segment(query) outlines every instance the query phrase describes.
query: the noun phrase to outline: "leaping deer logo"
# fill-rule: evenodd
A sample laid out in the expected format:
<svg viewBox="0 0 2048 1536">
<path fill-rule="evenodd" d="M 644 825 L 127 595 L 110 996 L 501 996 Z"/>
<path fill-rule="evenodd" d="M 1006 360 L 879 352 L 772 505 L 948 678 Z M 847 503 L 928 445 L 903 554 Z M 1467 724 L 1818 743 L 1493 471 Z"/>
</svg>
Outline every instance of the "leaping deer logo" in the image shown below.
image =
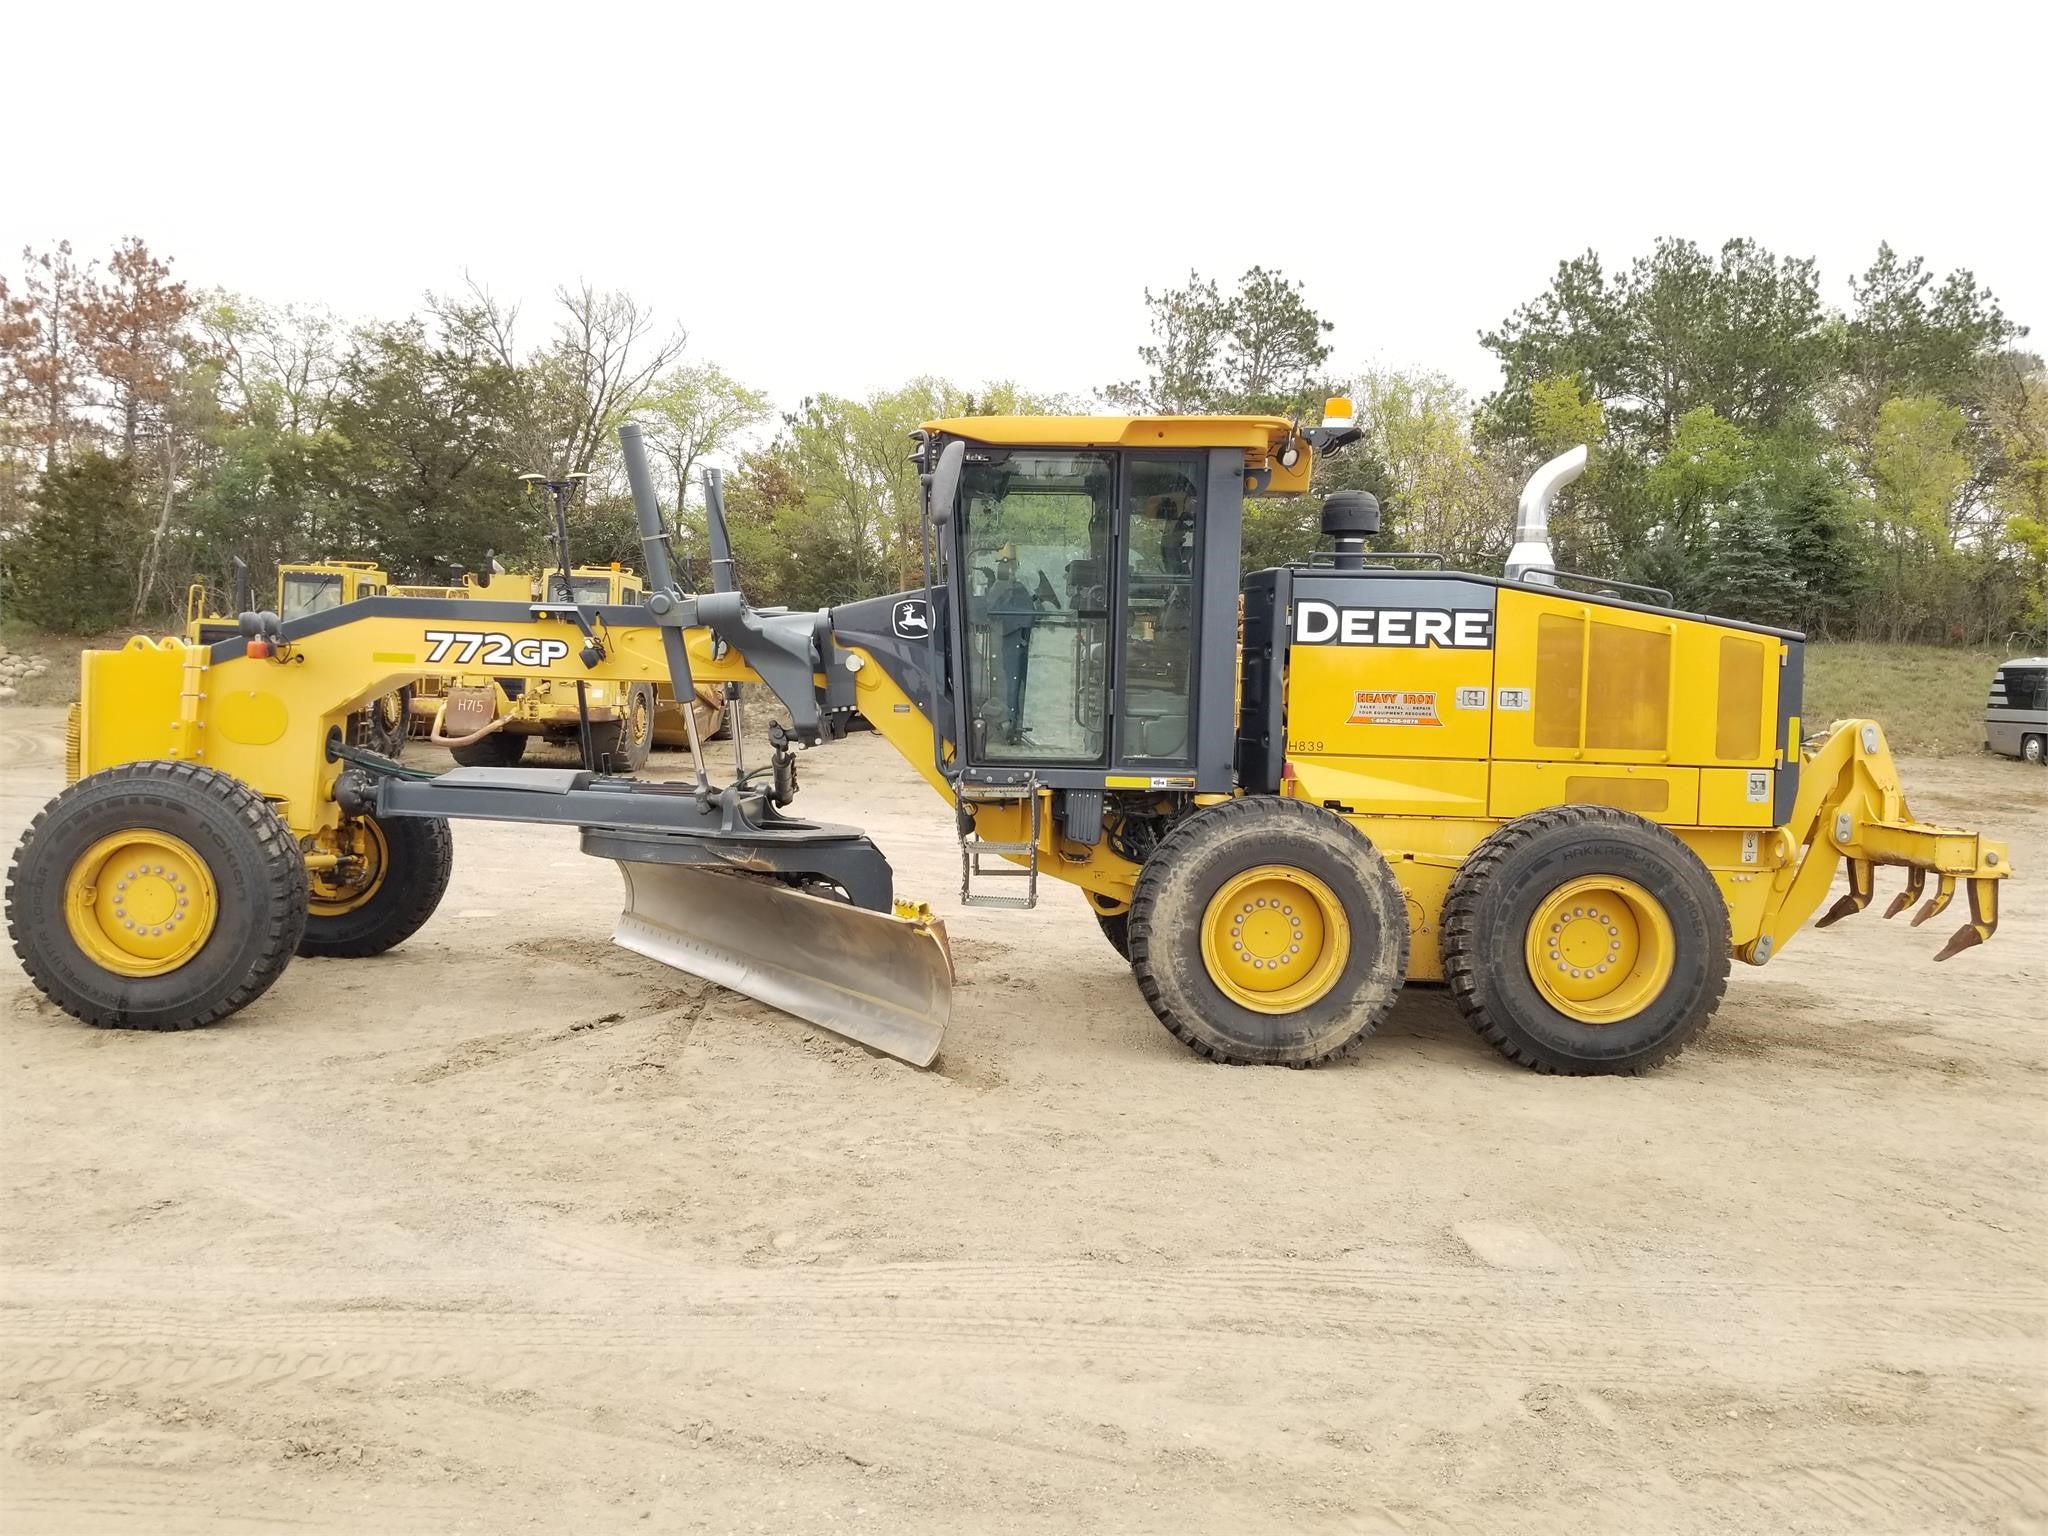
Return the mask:
<svg viewBox="0 0 2048 1536">
<path fill-rule="evenodd" d="M 892 626 L 897 636 L 905 638 L 919 638 L 928 636 L 932 632 L 927 602 L 923 600 L 906 600 L 896 604 L 893 613 Z"/>
</svg>

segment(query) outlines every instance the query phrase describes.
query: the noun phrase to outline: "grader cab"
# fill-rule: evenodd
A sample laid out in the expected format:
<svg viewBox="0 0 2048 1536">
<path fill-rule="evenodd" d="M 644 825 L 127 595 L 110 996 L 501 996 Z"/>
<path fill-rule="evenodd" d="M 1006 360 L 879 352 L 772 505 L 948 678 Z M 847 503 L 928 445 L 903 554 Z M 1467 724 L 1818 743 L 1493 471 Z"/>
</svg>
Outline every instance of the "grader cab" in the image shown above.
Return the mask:
<svg viewBox="0 0 2048 1536">
<path fill-rule="evenodd" d="M 1850 882 L 1823 925 L 1869 904 L 1877 865 L 1901 865 L 1921 923 L 1967 888 L 1970 916 L 1936 959 L 1990 938 L 2008 862 L 2000 843 L 1913 820 L 1877 723 L 1845 721 L 1803 744 L 1800 635 L 1677 611 L 1664 598 L 1555 570 L 1544 531 L 1550 499 L 1584 461 L 1567 455 L 1530 481 L 1508 576 L 1456 572 L 1431 556 L 1369 556 L 1378 513 L 1368 497 L 1332 497 L 1323 512 L 1333 551 L 1309 563 L 1238 577 L 1245 498 L 1305 492 L 1314 459 L 1357 436 L 1337 404 L 1319 428 L 1263 417 L 1013 417 L 928 422 L 914 444 L 925 497 L 926 582 L 917 589 L 812 613 L 752 608 L 732 589 L 690 596 L 678 586 L 637 427 L 621 429 L 649 581 L 637 602 L 583 602 L 573 590 L 520 602 L 375 596 L 298 618 L 244 614 L 232 639 L 148 641 L 85 656 L 74 781 L 29 828 L 9 873 L 9 926 L 35 984 L 88 1023 L 190 1028 L 249 1004 L 297 952 L 365 956 L 399 944 L 430 916 L 450 877 L 453 817 L 576 826 L 585 851 L 620 864 L 628 897 L 614 939 L 921 1066 L 935 1058 L 951 1008 L 951 961 L 930 908 L 900 899 L 887 858 L 860 832 L 791 815 L 801 753 L 861 728 L 879 732 L 955 811 L 965 904 L 1033 906 L 1044 878 L 1078 886 L 1160 1022 L 1201 1054 L 1224 1062 L 1317 1065 L 1358 1047 L 1411 980 L 1441 980 L 1482 1037 L 1533 1069 L 1575 1074 L 1635 1071 L 1674 1056 L 1715 1011 L 1733 959 L 1764 965 L 1821 905 L 1845 863 Z M 606 686 L 764 684 L 785 708 L 768 762 L 717 785 L 698 751 L 692 781 L 663 785 L 569 769 L 406 770 L 348 741 L 348 715 L 405 681 L 475 668 Z"/>
</svg>

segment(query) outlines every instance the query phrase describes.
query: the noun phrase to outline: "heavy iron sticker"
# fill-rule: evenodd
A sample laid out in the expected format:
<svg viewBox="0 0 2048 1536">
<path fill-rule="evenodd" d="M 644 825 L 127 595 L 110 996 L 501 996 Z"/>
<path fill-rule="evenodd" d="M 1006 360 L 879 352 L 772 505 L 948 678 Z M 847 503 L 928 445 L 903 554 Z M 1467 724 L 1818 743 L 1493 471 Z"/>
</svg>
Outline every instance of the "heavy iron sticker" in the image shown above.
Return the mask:
<svg viewBox="0 0 2048 1536">
<path fill-rule="evenodd" d="M 1347 723 L 1354 725 L 1440 727 L 1444 724 L 1438 712 L 1436 691 L 1396 690 L 1356 690 L 1354 696 L 1354 707 Z"/>
</svg>

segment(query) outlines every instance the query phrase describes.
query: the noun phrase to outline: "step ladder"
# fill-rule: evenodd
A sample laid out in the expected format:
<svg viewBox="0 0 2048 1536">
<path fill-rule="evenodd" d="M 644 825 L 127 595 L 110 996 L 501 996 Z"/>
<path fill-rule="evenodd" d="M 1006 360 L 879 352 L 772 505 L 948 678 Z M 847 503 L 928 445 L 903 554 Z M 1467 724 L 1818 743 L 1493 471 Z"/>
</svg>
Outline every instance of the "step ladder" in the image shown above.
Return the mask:
<svg viewBox="0 0 2048 1536">
<path fill-rule="evenodd" d="M 962 871 L 961 902 L 966 906 L 1023 909 L 1034 908 L 1037 900 L 1039 839 L 1041 831 L 1042 801 L 1035 775 L 1015 785 L 956 784 L 956 797 L 963 808 L 980 804 L 1028 802 L 1030 809 L 1028 842 L 995 842 L 979 838 L 970 819 L 963 815 L 960 824 Z M 1025 881 L 1022 895 L 1000 894 L 987 888 L 990 883 L 1018 879 Z M 1021 865 L 1010 862 L 1006 855 L 1025 860 Z M 993 858 L 993 865 L 983 865 L 983 857 Z"/>
</svg>

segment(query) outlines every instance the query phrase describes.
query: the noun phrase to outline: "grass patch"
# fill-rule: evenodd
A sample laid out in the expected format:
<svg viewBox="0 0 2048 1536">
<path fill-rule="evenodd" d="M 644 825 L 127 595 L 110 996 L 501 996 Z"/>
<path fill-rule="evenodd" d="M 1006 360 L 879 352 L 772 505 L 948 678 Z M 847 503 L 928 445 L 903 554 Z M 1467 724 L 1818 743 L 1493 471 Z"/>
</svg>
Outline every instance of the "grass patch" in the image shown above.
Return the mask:
<svg viewBox="0 0 2048 1536">
<path fill-rule="evenodd" d="M 1808 645 L 1806 652 L 1803 728 L 1809 735 L 1839 718 L 1877 719 L 1894 749 L 1940 755 L 1980 752 L 1983 743 L 1982 720 L 1993 674 L 2009 653 L 1929 646 L 1851 642 Z"/>
</svg>

